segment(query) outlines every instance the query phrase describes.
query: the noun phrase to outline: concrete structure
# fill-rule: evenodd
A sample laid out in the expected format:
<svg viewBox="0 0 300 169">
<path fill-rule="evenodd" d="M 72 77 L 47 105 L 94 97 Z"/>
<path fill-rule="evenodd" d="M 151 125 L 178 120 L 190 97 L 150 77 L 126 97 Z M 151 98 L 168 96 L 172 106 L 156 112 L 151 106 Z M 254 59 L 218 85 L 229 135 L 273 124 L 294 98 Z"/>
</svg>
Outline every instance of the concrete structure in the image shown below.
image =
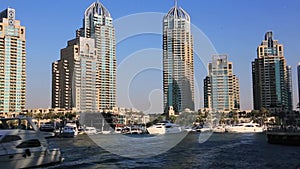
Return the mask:
<svg viewBox="0 0 300 169">
<path fill-rule="evenodd" d="M 289 81 L 287 68 L 286 63 L 284 56 L 284 50 L 283 45 L 278 43 L 278 40 L 273 40 L 273 32 L 267 32 L 264 39 L 257 49 L 257 57 L 252 63 L 252 72 L 254 108 L 256 110 L 260 110 L 261 108 L 265 108 L 271 111 L 289 111 L 290 107 L 289 99 L 288 95 L 289 87 Z"/>
<path fill-rule="evenodd" d="M 208 76 L 204 80 L 204 108 L 208 108 L 215 111 L 222 112 L 226 112 L 234 110 L 240 110 L 240 100 L 239 81 L 237 77 L 233 73 L 233 69 L 232 62 L 228 62 L 228 58 L 227 55 L 212 55 L 212 62 L 208 66 Z"/>
<path fill-rule="evenodd" d="M 61 50 L 61 58 L 59 61 L 52 63 L 52 107 L 57 108 L 75 109 L 79 111 L 94 111 L 111 110 L 116 104 L 116 62 L 115 37 L 114 28 L 112 24 L 112 19 L 109 12 L 101 3 L 97 1 L 90 5 L 86 10 L 84 14 L 83 27 L 76 31 L 76 38 L 68 42 L 68 46 Z"/>
<path fill-rule="evenodd" d="M 20 21 L 15 19 L 15 9 L 8 8 L 0 13 L 0 116 L 6 115 L 10 113 L 14 113 L 21 112 L 25 108 L 26 94 L 26 38 L 25 27 L 20 25 Z"/>
<path fill-rule="evenodd" d="M 163 89 L 164 111 L 167 115 L 171 106 L 172 106 L 176 114 L 177 114 L 187 108 L 194 111 L 194 67 L 193 44 L 193 38 L 191 33 L 190 24 L 190 17 L 187 12 L 180 7 L 175 4 L 164 17 L 163 20 Z"/>
</svg>

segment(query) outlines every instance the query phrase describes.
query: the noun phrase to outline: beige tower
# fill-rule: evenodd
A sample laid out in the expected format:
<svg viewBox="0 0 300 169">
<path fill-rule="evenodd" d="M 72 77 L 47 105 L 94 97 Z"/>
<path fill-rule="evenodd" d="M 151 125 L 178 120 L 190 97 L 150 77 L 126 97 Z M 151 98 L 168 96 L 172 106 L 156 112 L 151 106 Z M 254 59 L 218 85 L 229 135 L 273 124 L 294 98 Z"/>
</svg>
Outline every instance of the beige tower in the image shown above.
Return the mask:
<svg viewBox="0 0 300 169">
<path fill-rule="evenodd" d="M 187 108 L 193 111 L 194 109 L 194 66 L 193 43 L 193 39 L 190 27 L 190 17 L 187 12 L 180 7 L 175 4 L 164 17 L 163 20 L 163 71 L 164 111 L 167 115 L 170 108 L 172 107 L 176 114 L 177 114 Z"/>
<path fill-rule="evenodd" d="M 208 66 L 208 70 L 209 74 L 204 80 L 204 107 L 220 112 L 236 110 L 240 108 L 240 100 L 239 81 L 237 77 L 233 73 L 233 66 L 232 62 L 228 62 L 228 58 L 227 55 L 213 55 L 212 61 Z"/>
<path fill-rule="evenodd" d="M 20 21 L 15 19 L 15 10 L 11 8 L 7 8 L 7 9 L 0 13 L 0 114 L 12 112 L 21 112 L 21 110 L 25 108 L 26 90 L 26 46 L 25 31 L 25 27 L 20 25 Z"/>
</svg>

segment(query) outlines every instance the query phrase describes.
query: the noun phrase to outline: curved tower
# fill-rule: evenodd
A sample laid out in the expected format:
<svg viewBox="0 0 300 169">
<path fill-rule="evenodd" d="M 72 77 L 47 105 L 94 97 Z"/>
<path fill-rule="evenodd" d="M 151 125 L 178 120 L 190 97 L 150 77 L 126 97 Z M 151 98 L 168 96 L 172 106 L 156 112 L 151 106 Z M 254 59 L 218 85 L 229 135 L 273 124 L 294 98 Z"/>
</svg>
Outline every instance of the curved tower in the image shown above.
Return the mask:
<svg viewBox="0 0 300 169">
<path fill-rule="evenodd" d="M 194 69 L 193 46 L 193 38 L 191 33 L 190 24 L 190 17 L 186 11 L 185 11 L 175 3 L 175 4 L 163 18 L 163 72 L 164 108 L 164 112 L 168 113 L 169 108 L 172 106 L 175 112 L 175 114 L 182 111 L 187 108 L 194 111 Z"/>
<path fill-rule="evenodd" d="M 53 63 L 52 68 L 52 108 L 58 108 L 75 109 L 79 111 L 98 111 L 111 110 L 116 104 L 116 56 L 115 31 L 112 23 L 112 19 L 108 10 L 98 1 L 92 4 L 85 10 L 83 22 L 83 27 L 76 31 L 76 38 L 72 40 L 68 41 L 67 47 L 61 50 L 61 59 L 58 61 Z"/>
<path fill-rule="evenodd" d="M 92 4 L 85 10 L 83 22 L 83 27 L 77 32 L 77 36 L 82 36 L 87 38 L 91 38 L 95 40 L 95 45 L 97 53 L 98 62 L 97 66 L 98 72 L 97 89 L 98 87 L 99 109 L 103 110 L 107 109 L 111 109 L 116 106 L 116 52 L 115 31 L 113 25 L 113 20 L 108 10 L 104 7 L 105 6 L 98 1 Z"/>
</svg>

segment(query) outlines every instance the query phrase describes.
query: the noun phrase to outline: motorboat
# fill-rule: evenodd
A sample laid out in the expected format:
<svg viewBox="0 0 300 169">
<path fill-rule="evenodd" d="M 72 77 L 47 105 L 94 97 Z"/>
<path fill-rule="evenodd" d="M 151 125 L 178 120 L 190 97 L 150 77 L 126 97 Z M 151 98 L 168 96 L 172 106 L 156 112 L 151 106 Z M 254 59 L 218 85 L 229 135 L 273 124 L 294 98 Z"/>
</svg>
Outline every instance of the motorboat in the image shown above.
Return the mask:
<svg viewBox="0 0 300 169">
<path fill-rule="evenodd" d="M 43 135 L 32 121 L 30 118 L 19 117 L 21 118 L 0 118 L 0 164 L 1 168 L 12 168 L 10 169 L 19 168 L 25 168 L 34 167 L 56 163 L 62 162 L 63 159 L 61 155 L 60 149 L 56 148 L 49 148 L 46 140 Z"/>
<path fill-rule="evenodd" d="M 148 127 L 147 130 L 149 134 L 157 135 L 158 134 L 165 134 L 176 133 L 180 133 L 182 131 L 180 126 L 179 126 L 176 124 L 172 123 L 169 121 L 163 121 L 158 123 L 157 123 L 152 126 Z"/>
<path fill-rule="evenodd" d="M 49 122 L 42 124 L 40 128 L 40 131 L 50 132 L 54 132 L 55 129 L 53 124 Z"/>
<path fill-rule="evenodd" d="M 84 133 L 88 135 L 92 135 L 97 134 L 97 131 L 95 127 L 85 127 L 84 129 Z"/>
<path fill-rule="evenodd" d="M 75 123 L 68 123 L 63 127 L 61 135 L 63 137 L 74 137 L 78 135 L 78 131 L 77 126 Z"/>
<path fill-rule="evenodd" d="M 251 122 L 249 123 L 240 123 L 233 126 L 226 127 L 225 130 L 226 132 L 241 133 L 259 133 L 264 132 L 264 127 L 256 123 Z"/>
<path fill-rule="evenodd" d="M 133 125 L 135 126 L 130 126 L 124 127 L 121 131 L 122 134 L 143 134 L 146 132 L 140 127 L 142 126 L 137 126 Z"/>
<path fill-rule="evenodd" d="M 212 131 L 216 133 L 224 133 L 226 131 L 224 126 L 222 126 L 218 125 L 220 126 L 216 126 L 212 128 Z"/>
</svg>

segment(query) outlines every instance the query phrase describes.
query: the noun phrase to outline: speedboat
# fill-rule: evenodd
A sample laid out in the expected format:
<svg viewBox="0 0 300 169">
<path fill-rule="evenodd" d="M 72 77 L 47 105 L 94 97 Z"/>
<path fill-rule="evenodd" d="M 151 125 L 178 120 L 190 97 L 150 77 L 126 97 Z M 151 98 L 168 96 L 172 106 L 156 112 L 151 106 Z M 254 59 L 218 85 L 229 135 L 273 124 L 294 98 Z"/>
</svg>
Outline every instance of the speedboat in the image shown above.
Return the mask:
<svg viewBox="0 0 300 169">
<path fill-rule="evenodd" d="M 97 131 L 95 127 L 85 127 L 84 129 L 84 133 L 88 135 L 98 134 L 97 133 Z"/>
<path fill-rule="evenodd" d="M 212 131 L 216 133 L 224 133 L 226 131 L 224 126 L 222 126 L 218 125 L 220 126 L 216 126 L 212 128 Z"/>
<path fill-rule="evenodd" d="M 55 129 L 53 124 L 48 122 L 41 125 L 43 126 L 40 127 L 40 131 L 50 132 L 54 132 L 54 128 Z"/>
<path fill-rule="evenodd" d="M 157 135 L 158 134 L 165 134 L 176 133 L 180 133 L 182 131 L 180 126 L 177 125 L 168 121 L 163 121 L 158 123 L 157 123 L 152 126 L 148 127 L 147 130 L 149 134 Z"/>
<path fill-rule="evenodd" d="M 78 132 L 77 127 L 76 127 L 72 125 L 68 125 L 68 124 L 64 127 L 63 128 L 61 135 L 63 137 L 74 137 L 78 135 Z"/>
<path fill-rule="evenodd" d="M 39 166 L 62 162 L 63 159 L 61 155 L 60 149 L 56 148 L 50 149 L 47 144 L 47 142 L 43 135 L 38 129 L 35 125 L 30 118 L 1 118 L 0 121 L 0 164 L 1 168 L 26 168 Z"/>
<path fill-rule="evenodd" d="M 249 123 L 240 123 L 236 125 L 227 127 L 226 129 L 225 127 L 226 132 L 241 133 L 260 133 L 264 131 L 264 127 L 256 123 L 251 122 Z"/>
</svg>

